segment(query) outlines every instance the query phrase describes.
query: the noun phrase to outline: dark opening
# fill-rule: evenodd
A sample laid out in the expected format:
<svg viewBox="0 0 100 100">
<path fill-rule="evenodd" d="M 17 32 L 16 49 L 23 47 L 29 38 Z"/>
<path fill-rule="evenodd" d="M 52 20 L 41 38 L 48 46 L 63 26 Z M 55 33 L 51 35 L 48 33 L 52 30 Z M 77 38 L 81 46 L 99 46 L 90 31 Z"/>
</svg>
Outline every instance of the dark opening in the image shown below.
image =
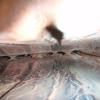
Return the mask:
<svg viewBox="0 0 100 100">
<path fill-rule="evenodd" d="M 65 55 L 66 53 L 62 51 L 56 53 L 59 53 L 57 54 Z"/>
</svg>

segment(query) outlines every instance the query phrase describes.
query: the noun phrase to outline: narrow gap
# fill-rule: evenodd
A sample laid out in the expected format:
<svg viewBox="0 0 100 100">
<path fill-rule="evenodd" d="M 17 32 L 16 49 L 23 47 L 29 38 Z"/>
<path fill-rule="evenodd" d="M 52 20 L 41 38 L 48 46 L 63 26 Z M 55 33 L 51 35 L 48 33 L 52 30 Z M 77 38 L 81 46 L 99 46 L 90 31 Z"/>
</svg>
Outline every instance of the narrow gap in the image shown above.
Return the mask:
<svg viewBox="0 0 100 100">
<path fill-rule="evenodd" d="M 23 55 L 18 55 L 14 58 L 19 59 L 26 57 L 31 57 L 31 54 L 21 54 Z"/>
<path fill-rule="evenodd" d="M 51 52 L 48 52 L 47 55 L 53 55 L 55 53 Z"/>
<path fill-rule="evenodd" d="M 10 58 L 10 56 L 0 56 L 0 61 L 3 60 L 1 61 L 5 60 L 9 60 Z"/>
<path fill-rule="evenodd" d="M 0 96 L 0 100 L 12 90 L 18 86 L 22 81 L 17 82 L 13 87 L 12 87 L 2 95 Z"/>
<path fill-rule="evenodd" d="M 78 50 L 74 50 L 70 53 L 73 54 L 79 54 L 81 52 Z"/>
<path fill-rule="evenodd" d="M 58 54 L 65 55 L 66 53 L 62 51 L 57 52 Z"/>
<path fill-rule="evenodd" d="M 79 50 L 74 50 L 70 53 L 72 54 L 76 54 L 84 56 L 88 56 L 95 57 L 100 57 L 100 56 L 92 54 L 87 53 Z"/>
</svg>

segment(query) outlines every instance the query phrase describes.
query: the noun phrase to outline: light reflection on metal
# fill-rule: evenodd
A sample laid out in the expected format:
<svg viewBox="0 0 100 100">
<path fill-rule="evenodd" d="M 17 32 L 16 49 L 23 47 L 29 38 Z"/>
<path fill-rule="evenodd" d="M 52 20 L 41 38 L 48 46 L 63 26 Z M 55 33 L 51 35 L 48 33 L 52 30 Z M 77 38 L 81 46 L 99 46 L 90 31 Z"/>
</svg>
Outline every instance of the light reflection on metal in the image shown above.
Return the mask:
<svg viewBox="0 0 100 100">
<path fill-rule="evenodd" d="M 90 34 L 93 34 L 97 32 L 99 33 L 100 23 L 99 18 L 100 18 L 100 14 L 98 13 L 100 8 L 99 7 L 98 3 L 100 1 L 96 0 L 91 1 L 89 0 L 85 0 L 81 2 L 78 0 L 74 1 L 72 0 L 70 1 L 66 0 L 62 0 L 56 1 L 58 0 L 52 1 L 54 2 L 48 0 L 46 1 L 44 0 L 42 3 L 39 1 L 36 2 L 30 1 L 24 4 L 21 0 L 20 3 L 21 1 L 20 7 L 21 5 L 23 6 L 18 8 L 15 6 L 14 10 L 9 8 L 10 10 L 10 12 L 4 15 L 1 15 L 1 23 L 2 23 L 0 27 L 1 33 L 2 34 L 0 38 L 1 42 L 5 40 L 6 41 L 13 41 L 11 42 L 18 41 L 24 41 L 38 39 L 38 40 L 43 38 L 47 33 L 44 32 L 44 28 L 49 24 L 52 23 L 56 25 L 62 32 L 64 32 L 65 39 L 71 39 L 69 40 L 75 39 L 79 39 Z M 11 7 L 13 4 L 12 2 Z M 2 8 L 2 6 L 0 7 Z M 0 10 L 2 11 L 2 9 Z M 17 14 L 14 14 L 15 13 Z M 8 17 L 5 17 L 6 16 Z"/>
<path fill-rule="evenodd" d="M 99 93 L 100 93 L 99 85 L 100 83 L 100 79 L 99 75 L 100 71 L 99 64 L 100 66 L 100 50 L 99 52 L 100 46 L 99 39 L 96 38 L 93 40 L 90 35 L 86 38 L 80 41 L 64 41 L 65 44 L 59 49 L 56 44 L 56 46 L 52 46 L 52 44 L 49 45 L 47 44 L 40 45 L 39 43 L 35 44 L 35 42 L 31 43 L 32 42 L 28 41 L 25 40 L 30 40 L 35 39 L 40 36 L 41 38 L 41 32 L 45 26 L 46 25 L 51 21 L 45 18 L 49 18 L 48 17 L 34 11 L 33 13 L 33 9 L 34 8 L 28 7 L 27 11 L 23 12 L 18 21 L 14 23 L 12 27 L 11 26 L 12 33 L 9 35 L 6 34 L 2 36 L 2 40 L 6 41 L 8 37 L 11 42 L 11 37 L 13 41 L 25 41 L 25 42 L 19 42 L 18 44 L 13 42 L 11 44 L 1 43 L 0 45 L 1 55 L 0 53 L 1 61 L 0 59 L 1 66 L 6 63 L 10 66 L 5 66 L 9 69 L 3 69 L 4 73 L 2 74 L 1 75 L 1 82 L 5 81 L 10 82 L 14 82 L 16 78 L 17 79 L 20 80 L 17 87 L 16 88 L 16 83 L 13 88 L 1 97 L 2 100 L 10 100 L 23 99 L 27 99 L 27 97 L 31 99 L 38 100 L 38 99 L 43 100 L 67 100 L 65 99 L 72 100 L 94 100 L 99 98 L 100 99 Z M 17 76 L 16 74 L 12 75 L 13 71 L 17 72 L 16 71 L 21 72 L 21 75 Z M 61 16 L 61 22 L 62 20 L 62 12 L 58 12 Z M 13 67 L 14 68 L 16 69 L 12 71 Z M 66 27 L 66 23 L 62 23 L 65 25 Z M 16 64 L 20 65 L 16 67 Z M 91 38 L 89 41 L 87 39 Z M 26 66 L 24 71 L 24 66 Z M 22 90 L 24 91 L 22 95 Z M 37 13 L 36 16 L 34 13 Z M 78 33 L 79 37 L 81 36 Z M 64 51 L 59 51 L 59 50 L 63 50 Z M 63 26 L 61 23 L 59 24 Z M 62 27 L 60 27 L 61 29 L 62 31 Z M 3 63 L 2 59 L 4 59 Z M 68 34 L 71 35 L 73 34 Z M 0 84 L 3 85 L 5 84 Z"/>
</svg>

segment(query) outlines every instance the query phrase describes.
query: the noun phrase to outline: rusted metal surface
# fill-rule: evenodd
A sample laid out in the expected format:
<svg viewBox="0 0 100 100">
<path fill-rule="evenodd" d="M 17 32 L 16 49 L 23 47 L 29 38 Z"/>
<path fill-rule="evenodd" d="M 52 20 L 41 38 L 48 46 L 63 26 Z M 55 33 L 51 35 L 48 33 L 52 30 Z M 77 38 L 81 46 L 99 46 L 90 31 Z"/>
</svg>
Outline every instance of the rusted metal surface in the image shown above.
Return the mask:
<svg viewBox="0 0 100 100">
<path fill-rule="evenodd" d="M 99 49 L 100 45 L 99 44 L 99 40 L 88 40 L 88 39 L 83 42 L 81 41 L 63 41 L 62 46 L 63 47 L 60 47 L 56 44 L 44 42 L 27 42 L 11 44 L 0 44 L 0 99 L 3 100 L 99 100 L 100 98 L 99 94 L 100 92 L 99 83 L 100 85 L 100 74 L 99 76 L 100 70 L 100 59 L 99 55 L 100 55 Z"/>
</svg>

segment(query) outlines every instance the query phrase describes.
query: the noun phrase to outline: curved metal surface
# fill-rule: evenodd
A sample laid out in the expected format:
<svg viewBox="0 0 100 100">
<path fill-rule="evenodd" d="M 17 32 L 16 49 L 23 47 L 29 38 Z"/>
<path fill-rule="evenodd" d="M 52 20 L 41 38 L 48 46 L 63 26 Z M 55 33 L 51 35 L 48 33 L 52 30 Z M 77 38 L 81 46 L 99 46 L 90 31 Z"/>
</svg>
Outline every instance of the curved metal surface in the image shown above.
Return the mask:
<svg viewBox="0 0 100 100">
<path fill-rule="evenodd" d="M 1 58 L 0 63 L 0 95 L 0 99 L 3 100 L 99 100 L 100 98 L 100 94 L 99 96 L 100 90 L 99 86 L 100 82 L 100 75 L 99 77 L 100 69 L 100 59 L 99 54 L 100 56 L 99 49 L 99 40 L 88 39 L 84 41 L 63 41 L 63 43 L 62 47 L 60 47 L 55 44 L 35 42 L 31 43 L 7 44 L 0 44 L 0 54 Z M 10 59 L 7 58 L 7 56 L 12 56 L 12 54 L 14 54 L 14 58 Z M 57 52 L 61 50 L 63 52 Z M 3 52 L 5 54 L 2 56 Z M 19 55 L 22 54 L 24 55 Z"/>
<path fill-rule="evenodd" d="M 99 63 L 97 61 L 100 59 L 96 59 L 84 57 L 85 58 L 76 55 L 72 56 L 73 55 L 67 55 L 61 56 L 63 55 L 57 55 L 59 56 L 55 56 L 47 58 L 38 59 L 34 61 L 34 59 L 31 59 L 31 61 L 26 60 L 16 61 L 12 61 L 1 75 L 5 80 L 1 81 L 4 84 L 0 85 L 2 86 L 2 88 L 8 89 L 5 87 L 8 83 L 9 87 L 13 87 L 9 85 L 20 80 L 19 84 L 12 89 L 6 94 L 3 96 L 2 96 L 1 100 L 29 100 L 27 99 L 34 100 L 99 100 L 100 98 L 99 94 L 100 92 L 99 84 L 100 82 L 99 72 L 100 73 Z M 17 73 L 17 72 L 20 68 L 20 74 Z M 27 62 L 27 66 L 26 64 Z M 10 76 L 10 80 L 9 78 Z"/>
</svg>

